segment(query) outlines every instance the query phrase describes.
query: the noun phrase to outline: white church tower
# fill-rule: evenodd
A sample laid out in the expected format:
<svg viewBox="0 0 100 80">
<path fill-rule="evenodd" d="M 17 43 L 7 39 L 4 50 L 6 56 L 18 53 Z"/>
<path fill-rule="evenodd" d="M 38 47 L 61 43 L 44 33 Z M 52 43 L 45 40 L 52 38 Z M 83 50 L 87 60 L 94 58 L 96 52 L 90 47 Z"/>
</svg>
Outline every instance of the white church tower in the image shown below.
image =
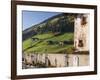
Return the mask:
<svg viewBox="0 0 100 80">
<path fill-rule="evenodd" d="M 89 49 L 89 15 L 87 14 L 83 15 L 85 14 L 78 14 L 75 19 L 74 27 L 75 25 L 74 30 L 74 46 L 77 52 L 78 51 L 88 51 Z"/>
</svg>

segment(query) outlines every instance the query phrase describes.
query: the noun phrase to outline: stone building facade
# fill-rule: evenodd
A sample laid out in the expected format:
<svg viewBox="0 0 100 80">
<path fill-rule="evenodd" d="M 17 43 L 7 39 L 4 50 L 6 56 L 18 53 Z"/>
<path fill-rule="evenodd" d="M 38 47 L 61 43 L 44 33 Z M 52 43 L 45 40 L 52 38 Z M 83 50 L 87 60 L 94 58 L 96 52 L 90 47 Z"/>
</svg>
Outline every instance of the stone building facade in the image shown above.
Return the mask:
<svg viewBox="0 0 100 80">
<path fill-rule="evenodd" d="M 89 15 L 88 14 L 82 15 L 84 14 L 81 14 L 77 15 L 74 21 L 74 46 L 77 52 L 78 51 L 88 51 L 89 49 Z"/>
</svg>

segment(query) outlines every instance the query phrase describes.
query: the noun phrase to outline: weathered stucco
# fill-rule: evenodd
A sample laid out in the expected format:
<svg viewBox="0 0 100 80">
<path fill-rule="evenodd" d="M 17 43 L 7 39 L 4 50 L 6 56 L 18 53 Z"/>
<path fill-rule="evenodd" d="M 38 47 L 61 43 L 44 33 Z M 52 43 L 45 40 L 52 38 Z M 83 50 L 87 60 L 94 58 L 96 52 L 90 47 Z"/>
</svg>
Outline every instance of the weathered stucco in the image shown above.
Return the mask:
<svg viewBox="0 0 100 80">
<path fill-rule="evenodd" d="M 74 30 L 74 46 L 76 49 L 76 51 L 88 51 L 89 49 L 89 41 L 88 43 L 89 39 L 89 15 L 87 14 L 85 15 L 77 15 L 76 19 L 75 17 L 74 27 L 75 25 Z M 84 21 L 84 24 L 82 24 L 82 21 Z"/>
</svg>

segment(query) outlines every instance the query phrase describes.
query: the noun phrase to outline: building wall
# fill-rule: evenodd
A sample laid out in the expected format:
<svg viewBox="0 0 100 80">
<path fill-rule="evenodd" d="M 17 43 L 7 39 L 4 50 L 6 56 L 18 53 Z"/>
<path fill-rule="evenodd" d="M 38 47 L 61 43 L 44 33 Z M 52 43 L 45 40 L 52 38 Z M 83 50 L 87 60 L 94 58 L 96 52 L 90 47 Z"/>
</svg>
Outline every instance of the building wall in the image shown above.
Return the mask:
<svg viewBox="0 0 100 80">
<path fill-rule="evenodd" d="M 29 55 L 25 55 L 24 57 L 25 57 L 27 63 L 30 64 L 34 61 L 36 63 L 42 63 L 40 62 L 45 63 L 46 66 L 50 67 L 51 66 L 49 65 L 56 67 L 61 67 L 76 66 L 88 66 L 89 64 L 89 54 L 59 54 L 61 53 L 57 54 L 50 54 L 50 53 L 46 55 L 47 54 L 41 54 L 43 55 L 39 54 L 35 54 L 33 53 Z M 46 59 L 47 56 L 47 61 Z M 48 61 L 49 59 L 49 63 Z M 50 61 L 50 65 L 49 64 Z"/>
<path fill-rule="evenodd" d="M 74 45 L 77 51 L 88 51 L 89 49 L 89 41 L 88 43 L 89 39 L 89 15 L 88 14 L 84 15 L 80 15 L 80 14 L 76 16 L 74 26 L 75 26 L 74 29 Z M 82 19 L 84 21 L 85 20 L 86 23 L 82 24 Z M 82 18 L 84 17 L 85 19 Z"/>
</svg>

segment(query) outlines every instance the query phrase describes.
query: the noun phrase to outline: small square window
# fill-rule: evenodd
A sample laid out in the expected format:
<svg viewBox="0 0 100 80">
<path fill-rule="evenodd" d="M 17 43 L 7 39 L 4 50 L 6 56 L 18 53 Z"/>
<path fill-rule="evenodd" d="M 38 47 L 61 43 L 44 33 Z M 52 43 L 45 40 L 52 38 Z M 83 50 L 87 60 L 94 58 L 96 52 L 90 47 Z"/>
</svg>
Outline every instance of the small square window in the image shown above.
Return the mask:
<svg viewBox="0 0 100 80">
<path fill-rule="evenodd" d="M 85 46 L 83 44 L 83 40 L 79 40 L 78 46 L 81 47 Z"/>
<path fill-rule="evenodd" d="M 86 25 L 87 24 L 86 17 L 82 17 L 81 21 L 81 25 Z"/>
</svg>

